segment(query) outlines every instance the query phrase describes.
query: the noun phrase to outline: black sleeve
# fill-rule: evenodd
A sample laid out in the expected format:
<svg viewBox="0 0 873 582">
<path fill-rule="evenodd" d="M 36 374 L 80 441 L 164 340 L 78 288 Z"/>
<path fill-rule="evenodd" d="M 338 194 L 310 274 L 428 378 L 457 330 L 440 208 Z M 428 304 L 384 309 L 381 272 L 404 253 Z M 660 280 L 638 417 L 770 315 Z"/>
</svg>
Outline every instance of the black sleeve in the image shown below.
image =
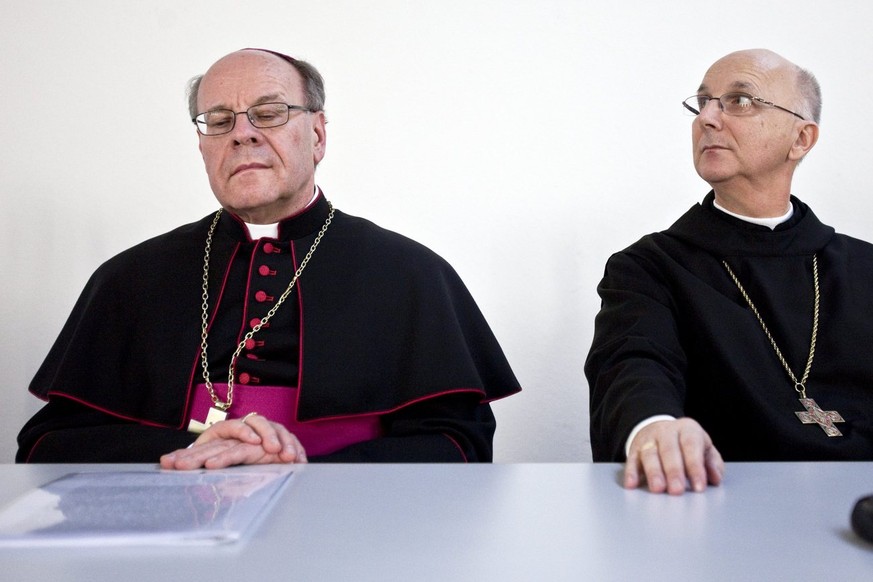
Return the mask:
<svg viewBox="0 0 873 582">
<path fill-rule="evenodd" d="M 197 435 L 184 431 L 168 428 L 149 426 L 124 421 L 66 399 L 58 398 L 50 401 L 24 426 L 18 437 L 19 448 L 16 457 L 17 463 L 157 463 L 161 455 L 190 445 Z"/>
<path fill-rule="evenodd" d="M 310 458 L 310 462 L 492 462 L 492 441 L 496 423 L 490 406 L 479 402 L 479 395 L 469 394 L 453 394 L 430 399 L 404 408 L 383 418 L 384 433 L 382 437 L 350 446 L 331 454 Z"/>
<path fill-rule="evenodd" d="M 385 433 L 383 437 L 354 445 L 328 455 L 311 458 L 311 462 L 490 462 L 492 458 L 492 439 L 496 424 L 489 405 L 478 403 L 478 395 L 448 395 L 409 406 L 383 419 Z M 126 422 L 65 399 L 55 399 L 50 402 L 29 421 L 19 434 L 16 462 L 46 463 L 129 462 L 157 463 L 161 455 L 190 445 L 197 435 L 184 431 Z"/>
<path fill-rule="evenodd" d="M 594 338 L 585 366 L 590 392 L 590 435 L 594 462 L 623 462 L 625 458 L 625 441 L 636 424 L 655 415 L 664 414 L 679 417 L 683 416 L 685 388 L 686 357 L 681 343 L 673 300 L 655 265 L 628 253 L 617 253 L 608 261 L 604 277 L 597 288 L 603 304 L 595 320 Z"/>
</svg>

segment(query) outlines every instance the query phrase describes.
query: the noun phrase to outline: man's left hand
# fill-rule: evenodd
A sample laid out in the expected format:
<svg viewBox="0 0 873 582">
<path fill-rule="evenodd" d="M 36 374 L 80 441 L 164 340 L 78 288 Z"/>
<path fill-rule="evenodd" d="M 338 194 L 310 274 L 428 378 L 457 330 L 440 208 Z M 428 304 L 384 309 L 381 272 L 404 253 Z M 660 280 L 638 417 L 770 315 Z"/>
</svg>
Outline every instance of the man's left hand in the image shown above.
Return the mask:
<svg viewBox="0 0 873 582">
<path fill-rule="evenodd" d="M 199 468 L 215 469 L 244 464 L 299 463 L 307 463 L 305 450 L 297 438 L 280 424 L 272 422 L 260 415 L 249 415 L 245 420 L 239 419 L 226 420 L 215 423 L 200 435 L 190 447 L 161 456 L 160 463 L 162 469 L 190 470 Z"/>
</svg>

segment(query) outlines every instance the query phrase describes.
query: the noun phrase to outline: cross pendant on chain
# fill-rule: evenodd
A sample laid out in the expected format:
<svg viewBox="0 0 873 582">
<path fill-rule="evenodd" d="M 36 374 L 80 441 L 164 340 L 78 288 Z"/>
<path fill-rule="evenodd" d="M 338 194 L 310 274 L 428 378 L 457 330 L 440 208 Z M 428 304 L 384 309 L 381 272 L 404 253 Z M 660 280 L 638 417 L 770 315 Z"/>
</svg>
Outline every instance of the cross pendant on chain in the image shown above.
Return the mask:
<svg viewBox="0 0 873 582">
<path fill-rule="evenodd" d="M 205 422 L 200 422 L 191 418 L 187 431 L 198 434 L 203 432 L 217 422 L 226 420 L 227 416 L 227 411 L 218 408 L 214 406 L 209 409 Z"/>
<path fill-rule="evenodd" d="M 842 434 L 834 425 L 835 422 L 844 422 L 844 420 L 838 412 L 834 411 L 825 411 L 820 408 L 812 398 L 800 398 L 799 400 L 806 409 L 805 412 L 796 411 L 795 413 L 803 424 L 808 424 L 817 423 L 829 437 L 842 436 Z"/>
</svg>

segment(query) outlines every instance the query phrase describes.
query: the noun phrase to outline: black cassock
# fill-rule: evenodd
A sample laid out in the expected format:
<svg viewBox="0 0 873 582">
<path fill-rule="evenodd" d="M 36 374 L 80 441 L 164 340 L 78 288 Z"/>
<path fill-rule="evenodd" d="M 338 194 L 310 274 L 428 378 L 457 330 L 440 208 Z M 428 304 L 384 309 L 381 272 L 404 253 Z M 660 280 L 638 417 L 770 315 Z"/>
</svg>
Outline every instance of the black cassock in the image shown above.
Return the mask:
<svg viewBox="0 0 873 582">
<path fill-rule="evenodd" d="M 519 385 L 484 318 L 456 273 L 444 260 L 415 241 L 338 211 L 291 295 L 241 353 L 234 368 L 238 386 L 257 391 L 259 385 L 296 388 L 297 421 L 304 424 L 326 419 L 378 416 L 379 436 L 309 460 L 338 461 L 491 461 L 495 421 L 488 402 L 519 391 Z M 203 389 L 200 356 L 204 246 L 212 215 L 130 248 L 102 265 L 88 282 L 63 330 L 31 384 L 30 391 L 49 402 L 21 429 L 18 462 L 157 462 L 159 455 L 190 444 L 196 435 L 186 431 L 193 403 Z M 249 329 L 276 303 L 328 216 L 329 207 L 322 194 L 314 204 L 299 215 L 281 221 L 278 239 L 251 241 L 241 220 L 225 211 L 218 222 L 210 252 L 208 361 L 212 382 L 226 382 L 231 354 Z M 231 418 L 247 413 L 231 408 Z"/>
<path fill-rule="evenodd" d="M 602 302 L 586 367 L 590 390 L 591 439 L 594 461 L 624 461 L 624 445 L 633 426 L 656 413 L 690 417 L 701 423 L 727 461 L 873 459 L 873 244 L 839 234 L 819 221 L 808 206 L 792 196 L 794 215 L 774 230 L 736 219 L 714 208 L 712 191 L 701 204 L 693 207 L 666 231 L 647 236 L 610 258 L 598 289 Z M 843 436 L 829 438 L 817 424 L 802 424 L 795 412 L 805 411 L 790 379 L 759 323 L 721 261 L 727 262 L 752 300 L 797 379 L 802 377 L 810 349 L 814 307 L 813 256 L 817 256 L 820 279 L 820 311 L 816 347 L 805 394 L 826 411 L 837 411 L 845 421 L 835 425 Z"/>
</svg>

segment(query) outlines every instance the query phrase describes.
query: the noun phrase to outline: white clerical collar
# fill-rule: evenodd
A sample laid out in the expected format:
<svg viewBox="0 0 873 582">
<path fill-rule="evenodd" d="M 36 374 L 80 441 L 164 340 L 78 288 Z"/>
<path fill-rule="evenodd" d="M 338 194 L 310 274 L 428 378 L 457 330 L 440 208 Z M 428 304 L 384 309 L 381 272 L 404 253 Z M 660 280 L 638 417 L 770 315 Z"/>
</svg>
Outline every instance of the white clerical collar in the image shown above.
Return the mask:
<svg viewBox="0 0 873 582">
<path fill-rule="evenodd" d="M 750 217 L 734 213 L 722 207 L 713 199 L 713 206 L 722 212 L 723 212 L 733 217 L 750 223 L 764 226 L 773 230 L 780 224 L 790 219 L 794 211 L 793 204 L 789 203 L 789 207 L 786 213 L 779 217 L 761 218 Z"/>
<path fill-rule="evenodd" d="M 268 224 L 253 224 L 245 222 L 250 237 L 253 241 L 262 238 L 271 238 L 276 239 L 279 235 L 279 222 Z M 303 210 L 305 210 L 311 206 L 315 201 L 318 195 L 319 191 L 318 187 L 316 186 L 312 197 Z"/>
</svg>

